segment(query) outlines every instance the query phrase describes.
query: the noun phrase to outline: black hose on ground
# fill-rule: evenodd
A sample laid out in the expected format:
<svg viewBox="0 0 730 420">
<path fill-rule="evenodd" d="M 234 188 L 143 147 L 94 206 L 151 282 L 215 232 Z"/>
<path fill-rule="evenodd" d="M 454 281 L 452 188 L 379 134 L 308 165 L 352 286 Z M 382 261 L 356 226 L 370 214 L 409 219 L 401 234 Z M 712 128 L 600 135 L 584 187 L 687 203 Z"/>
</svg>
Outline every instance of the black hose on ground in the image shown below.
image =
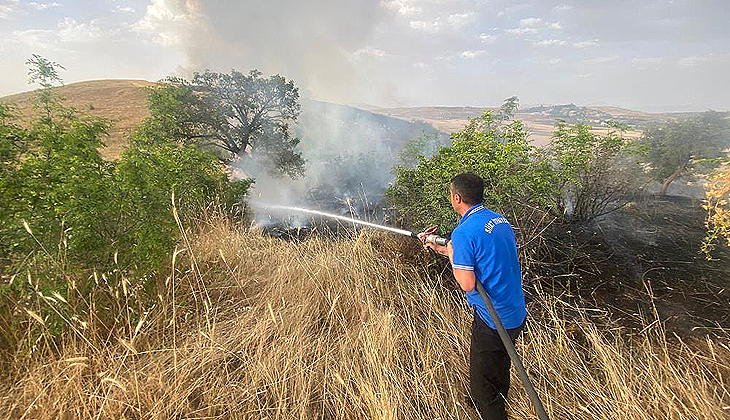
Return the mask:
<svg viewBox="0 0 730 420">
<path fill-rule="evenodd" d="M 530 379 L 527 374 L 525 369 L 511 339 L 503 325 L 487 293 L 479 279 L 476 279 L 476 288 L 483 300 L 496 327 L 500 337 L 507 351 L 530 398 L 536 413 L 540 420 L 550 420 L 535 389 Z"/>
</svg>

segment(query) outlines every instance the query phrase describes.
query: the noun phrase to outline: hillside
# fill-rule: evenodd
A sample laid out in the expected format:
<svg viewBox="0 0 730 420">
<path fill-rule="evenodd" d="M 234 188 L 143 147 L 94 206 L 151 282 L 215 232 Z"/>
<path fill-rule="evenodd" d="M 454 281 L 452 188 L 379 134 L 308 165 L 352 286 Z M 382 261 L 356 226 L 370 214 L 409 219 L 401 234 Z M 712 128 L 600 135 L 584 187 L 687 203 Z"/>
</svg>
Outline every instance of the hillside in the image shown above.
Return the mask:
<svg viewBox="0 0 730 420">
<path fill-rule="evenodd" d="M 339 118 L 333 125 L 344 128 L 353 122 L 356 131 L 361 131 L 361 127 L 378 127 L 378 132 L 385 135 L 388 141 L 400 142 L 407 136 L 417 136 L 424 132 L 430 132 L 432 127 L 447 134 L 460 130 L 467 124 L 469 119 L 481 115 L 489 107 L 423 107 L 377 108 L 368 105 L 348 106 L 323 102 L 302 100 L 304 117 L 309 120 Z M 101 152 L 106 159 L 116 158 L 127 143 L 129 134 L 147 115 L 145 87 L 154 86 L 153 82 L 141 80 L 96 80 L 75 83 L 59 87 L 57 92 L 66 99 L 66 104 L 86 114 L 106 118 L 113 123 L 109 138 L 105 141 L 106 146 Z M 649 113 L 614 107 L 586 107 L 569 104 L 565 105 L 544 105 L 520 110 L 515 118 L 523 121 L 530 132 L 532 141 L 539 146 L 548 143 L 558 119 L 571 123 L 584 122 L 594 124 L 597 132 L 605 132 L 602 122 L 613 120 L 632 126 L 627 136 L 637 137 L 648 124 L 674 118 L 696 115 L 696 113 Z M 38 114 L 33 108 L 33 91 L 0 98 L 0 102 L 13 104 L 24 117 L 31 117 Z M 312 108 L 309 114 L 324 113 L 324 117 L 319 116 L 307 117 L 308 107 Z"/>
<path fill-rule="evenodd" d="M 128 142 L 128 138 L 133 129 L 149 115 L 146 105 L 146 96 L 145 87 L 154 86 L 154 83 L 142 80 L 96 80 L 75 83 L 57 87 L 57 93 L 65 99 L 65 105 L 76 109 L 86 115 L 105 118 L 112 122 L 112 126 L 109 132 L 109 137 L 104 141 L 106 146 L 101 151 L 102 155 L 108 159 L 118 158 L 122 150 Z M 17 112 L 25 118 L 35 117 L 39 113 L 33 108 L 35 91 L 31 91 L 0 98 L 0 102 L 8 103 L 14 106 Z"/>
<path fill-rule="evenodd" d="M 400 118 L 388 116 L 349 106 L 301 99 L 302 113 L 294 133 L 302 139 L 302 147 L 306 150 L 308 142 L 317 147 L 331 142 L 336 148 L 344 144 L 362 151 L 379 143 L 387 143 L 389 148 L 397 151 L 400 144 L 407 139 L 436 131 L 430 124 L 418 121 L 414 122 Z M 150 114 L 147 108 L 145 87 L 155 86 L 155 83 L 142 80 L 97 80 L 80 82 L 58 87 L 56 92 L 65 99 L 65 105 L 76 109 L 86 115 L 105 118 L 113 124 L 101 153 L 107 159 L 117 158 L 128 143 L 129 134 Z M 33 108 L 35 91 L 30 91 L 0 98 L 0 102 L 12 104 L 18 113 L 26 119 L 37 116 L 38 112 Z"/>
<path fill-rule="evenodd" d="M 530 132 L 532 141 L 536 144 L 543 145 L 548 143 L 554 129 L 555 124 L 559 119 L 571 123 L 589 123 L 596 127 L 595 132 L 606 132 L 605 121 L 611 120 L 629 125 L 632 129 L 626 133 L 631 137 L 638 137 L 643 129 L 653 122 L 658 122 L 673 118 L 678 118 L 696 115 L 696 113 L 648 113 L 615 107 L 586 107 L 573 104 L 564 105 L 544 105 L 522 109 L 516 114 L 516 119 L 523 121 Z M 411 107 L 409 108 L 384 108 L 373 110 L 376 112 L 412 121 L 422 121 L 430 124 L 444 132 L 450 133 L 461 129 L 470 119 L 478 116 L 487 110 L 495 108 L 485 107 Z"/>
</svg>

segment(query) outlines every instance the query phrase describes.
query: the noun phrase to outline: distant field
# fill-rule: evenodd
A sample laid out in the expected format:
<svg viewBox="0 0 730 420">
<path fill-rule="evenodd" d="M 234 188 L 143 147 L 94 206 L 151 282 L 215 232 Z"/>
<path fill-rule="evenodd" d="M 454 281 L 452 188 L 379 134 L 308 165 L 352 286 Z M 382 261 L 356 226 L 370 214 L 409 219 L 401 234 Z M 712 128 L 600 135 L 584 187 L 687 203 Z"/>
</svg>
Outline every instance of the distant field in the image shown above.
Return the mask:
<svg viewBox="0 0 730 420">
<path fill-rule="evenodd" d="M 76 109 L 83 114 L 106 118 L 113 124 L 109 132 L 109 136 L 105 141 L 105 146 L 101 151 L 102 155 L 109 160 L 119 157 L 123 147 L 128 143 L 129 133 L 149 115 L 146 104 L 147 97 L 144 88 L 155 84 L 142 80 L 97 80 L 80 82 L 58 87 L 58 92 L 65 100 L 65 105 Z M 25 118 L 29 118 L 39 115 L 33 106 L 35 93 L 31 91 L 0 98 L 0 102 L 10 103 L 15 106 L 17 112 Z"/>
<path fill-rule="evenodd" d="M 84 114 L 106 118 L 113 123 L 101 153 L 105 158 L 112 159 L 119 157 L 133 129 L 149 115 L 146 105 L 146 94 L 144 88 L 156 84 L 145 80 L 96 80 L 75 83 L 59 87 L 57 92 L 66 99 L 65 105 L 75 108 Z M 641 128 L 651 122 L 693 115 L 693 113 L 652 114 L 614 107 L 581 107 L 570 104 L 536 107 L 520 110 L 516 118 L 523 121 L 530 133 L 530 139 L 537 145 L 546 145 L 549 141 L 557 119 L 563 119 L 569 122 L 586 122 L 599 125 L 600 121 L 612 119 L 626 123 L 636 128 L 626 134 L 631 137 L 638 137 L 641 133 Z M 451 133 L 459 130 L 467 124 L 470 118 L 477 117 L 490 108 L 482 107 L 409 107 L 397 108 L 369 109 L 362 112 L 384 115 L 411 122 L 422 121 L 445 133 Z M 0 98 L 0 102 L 11 103 L 24 118 L 30 118 L 39 114 L 33 107 L 34 92 L 27 92 Z M 596 128 L 595 132 L 605 132 L 606 128 Z"/>
<path fill-rule="evenodd" d="M 593 123 L 597 126 L 601 121 L 614 120 L 628 124 L 633 128 L 626 133 L 629 137 L 640 137 L 641 129 L 648 124 L 669 119 L 696 115 L 696 113 L 674 113 L 654 114 L 614 107 L 581 107 L 570 104 L 528 108 L 521 110 L 516 114 L 516 119 L 523 121 L 530 134 L 530 139 L 537 145 L 544 145 L 549 143 L 556 121 L 562 119 L 570 123 L 579 122 Z M 459 130 L 467 124 L 470 118 L 477 117 L 487 110 L 497 108 L 483 107 L 411 107 L 409 108 L 384 108 L 373 110 L 375 112 L 412 121 L 423 121 L 446 133 L 451 133 Z M 605 133 L 608 129 L 597 127 L 594 132 Z"/>
</svg>

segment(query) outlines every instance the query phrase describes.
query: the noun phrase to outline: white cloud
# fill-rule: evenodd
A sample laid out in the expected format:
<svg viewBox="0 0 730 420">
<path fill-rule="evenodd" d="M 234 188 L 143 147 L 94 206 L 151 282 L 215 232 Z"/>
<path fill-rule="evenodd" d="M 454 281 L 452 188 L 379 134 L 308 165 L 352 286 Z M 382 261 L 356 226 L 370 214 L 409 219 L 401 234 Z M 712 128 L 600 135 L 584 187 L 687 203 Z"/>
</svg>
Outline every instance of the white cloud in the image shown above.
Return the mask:
<svg viewBox="0 0 730 420">
<path fill-rule="evenodd" d="M 56 7 L 60 7 L 62 5 L 56 2 L 50 3 L 43 3 L 31 2 L 27 4 L 36 10 L 44 10 L 50 8 Z"/>
<path fill-rule="evenodd" d="M 360 49 L 356 51 L 352 54 L 352 59 L 356 61 L 362 59 L 366 57 L 371 57 L 377 60 L 381 60 L 388 55 L 385 51 L 375 48 L 371 46 L 367 46 L 367 47 Z"/>
<path fill-rule="evenodd" d="M 136 10 L 131 7 L 127 6 L 123 6 L 117 5 L 113 11 L 113 12 L 124 13 L 134 13 L 135 11 Z"/>
<path fill-rule="evenodd" d="M 203 19 L 196 3 L 188 1 L 164 0 L 151 0 L 151 4 L 148 5 L 145 16 L 139 21 L 132 25 L 132 31 L 149 35 L 152 42 L 166 46 L 180 45 L 182 41 L 180 37 L 180 33 L 188 33 L 187 29 L 202 28 L 202 23 Z"/>
<path fill-rule="evenodd" d="M 103 36 L 103 32 L 97 19 L 86 23 L 80 23 L 68 16 L 58 23 L 59 30 L 58 35 L 59 40 L 63 42 L 87 42 L 95 40 Z"/>
<path fill-rule="evenodd" d="M 553 58 L 548 61 L 548 63 L 551 65 L 556 65 L 562 62 L 562 59 L 560 58 Z"/>
<path fill-rule="evenodd" d="M 562 29 L 562 24 L 561 26 L 560 22 L 552 22 L 547 24 L 548 27 L 554 29 Z"/>
<path fill-rule="evenodd" d="M 507 29 L 506 32 L 516 35 L 532 34 L 537 33 L 539 29 L 549 28 L 550 29 L 561 29 L 562 25 L 558 22 L 545 22 L 542 18 L 530 17 L 528 18 L 524 18 L 520 20 L 518 28 Z"/>
<path fill-rule="evenodd" d="M 531 17 L 529 18 L 521 19 L 520 22 L 520 27 L 535 27 L 541 24 L 543 19 L 539 18 Z"/>
<path fill-rule="evenodd" d="M 483 33 L 479 34 L 479 38 L 482 42 L 486 44 L 490 44 L 494 42 L 497 38 L 497 37 L 498 36 L 489 34 Z"/>
<path fill-rule="evenodd" d="M 434 33 L 439 32 L 442 26 L 439 20 L 434 21 L 410 21 L 409 26 L 414 29 L 418 29 L 430 33 Z"/>
<path fill-rule="evenodd" d="M 49 30 L 29 29 L 31 30 L 19 30 L 13 31 L 8 39 L 0 39 L 2 44 L 13 44 L 26 46 L 32 50 L 58 50 L 54 44 L 57 38 L 55 31 Z"/>
<path fill-rule="evenodd" d="M 413 63 L 412 66 L 421 69 L 426 69 L 430 67 L 428 64 L 421 62 L 415 62 L 417 63 Z"/>
<path fill-rule="evenodd" d="M 557 12 L 565 12 L 565 11 L 573 9 L 573 6 L 562 4 L 554 7 L 553 10 Z"/>
<path fill-rule="evenodd" d="M 0 19 L 9 19 L 14 10 L 11 5 L 0 5 Z"/>
<path fill-rule="evenodd" d="M 475 12 L 468 12 L 466 13 L 462 13 L 452 14 L 447 18 L 447 22 L 453 27 L 457 29 L 472 23 L 475 21 Z"/>
<path fill-rule="evenodd" d="M 566 41 L 558 39 L 545 39 L 547 40 L 543 40 L 533 43 L 534 46 L 546 46 L 565 45 Z"/>
<path fill-rule="evenodd" d="M 428 33 L 436 33 L 448 28 L 453 30 L 457 30 L 476 21 L 475 12 L 467 12 L 465 13 L 450 14 L 447 18 L 438 17 L 436 20 L 413 20 L 409 21 L 409 28 L 421 30 Z"/>
<path fill-rule="evenodd" d="M 506 32 L 512 34 L 516 35 L 533 34 L 538 32 L 537 29 L 533 28 L 522 27 L 520 28 L 507 29 Z"/>
<path fill-rule="evenodd" d="M 422 8 L 419 6 L 408 4 L 407 2 L 395 0 L 396 1 L 384 1 L 380 4 L 389 9 L 397 11 L 398 14 L 405 16 L 413 16 L 422 13 Z"/>
<path fill-rule="evenodd" d="M 463 51 L 461 54 L 462 57 L 469 59 L 473 59 L 482 56 L 486 54 L 486 51 L 482 50 L 477 50 L 471 51 L 473 50 L 466 50 L 468 51 Z"/>
<path fill-rule="evenodd" d="M 594 40 L 589 40 L 572 43 L 573 47 L 581 49 L 586 48 L 594 47 L 598 45 L 598 40 L 596 39 L 592 39 Z"/>
</svg>

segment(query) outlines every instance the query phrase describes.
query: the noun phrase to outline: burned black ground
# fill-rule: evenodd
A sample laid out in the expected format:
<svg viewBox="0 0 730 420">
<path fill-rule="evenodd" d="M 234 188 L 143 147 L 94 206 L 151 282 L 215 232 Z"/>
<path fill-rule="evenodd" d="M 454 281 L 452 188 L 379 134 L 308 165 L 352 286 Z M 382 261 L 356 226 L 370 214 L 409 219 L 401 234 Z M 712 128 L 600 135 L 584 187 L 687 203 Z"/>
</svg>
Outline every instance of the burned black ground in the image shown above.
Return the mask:
<svg viewBox="0 0 730 420">
<path fill-rule="evenodd" d="M 658 318 L 669 332 L 684 337 L 711 334 L 721 328 L 730 329 L 730 252 L 727 247 L 719 246 L 712 255 L 712 260 L 708 260 L 700 249 L 706 232 L 704 225 L 706 214 L 698 200 L 672 196 L 645 196 L 630 202 L 623 208 L 588 223 L 553 226 L 546 236 L 546 245 L 541 253 L 542 263 L 537 265 L 535 280 L 554 293 L 588 302 L 598 308 L 608 310 L 613 318 L 620 318 L 623 325 L 639 327 Z"/>
</svg>

